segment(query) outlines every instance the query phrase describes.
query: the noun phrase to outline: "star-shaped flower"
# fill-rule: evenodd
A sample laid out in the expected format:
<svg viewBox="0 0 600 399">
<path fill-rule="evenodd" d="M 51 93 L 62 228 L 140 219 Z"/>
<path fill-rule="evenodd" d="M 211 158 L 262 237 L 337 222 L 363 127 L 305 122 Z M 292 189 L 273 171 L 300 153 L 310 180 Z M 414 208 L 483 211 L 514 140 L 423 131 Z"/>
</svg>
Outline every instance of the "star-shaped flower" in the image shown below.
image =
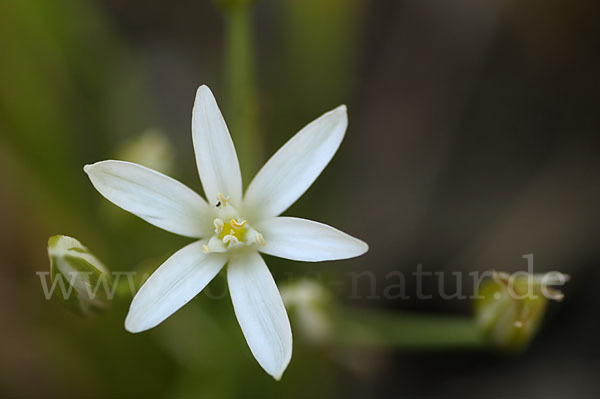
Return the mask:
<svg viewBox="0 0 600 399">
<path fill-rule="evenodd" d="M 346 106 L 341 106 L 323 115 L 303 128 L 272 156 L 255 177 L 243 195 L 240 169 L 235 149 L 227 127 L 211 91 L 207 86 L 201 86 L 197 92 L 192 117 L 192 137 L 200 179 L 209 203 L 185 185 L 163 174 L 134 163 L 112 160 L 98 162 L 84 167 L 94 187 L 108 200 L 154 225 L 173 233 L 198 239 L 175 253 L 156 270 L 135 295 L 125 321 L 125 328 L 133 334 L 155 327 L 197 295 L 227 263 L 227 279 L 235 313 L 251 351 L 260 365 L 276 379 L 280 379 L 291 358 L 292 336 L 288 317 L 275 282 L 260 253 L 301 261 L 314 262 L 349 258 L 361 255 L 368 250 L 367 244 L 327 225 L 304 219 L 279 216 L 307 190 L 334 156 L 344 136 L 347 125 Z"/>
</svg>

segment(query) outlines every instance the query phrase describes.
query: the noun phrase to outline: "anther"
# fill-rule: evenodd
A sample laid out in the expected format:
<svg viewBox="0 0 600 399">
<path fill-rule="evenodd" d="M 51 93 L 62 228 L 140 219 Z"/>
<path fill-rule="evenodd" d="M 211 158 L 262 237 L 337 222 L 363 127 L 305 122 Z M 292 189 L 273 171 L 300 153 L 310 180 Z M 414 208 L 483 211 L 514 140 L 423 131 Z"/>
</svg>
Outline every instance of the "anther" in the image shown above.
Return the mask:
<svg viewBox="0 0 600 399">
<path fill-rule="evenodd" d="M 217 218 L 213 221 L 215 228 L 215 233 L 220 234 L 222 231 L 224 226 L 224 222 L 221 219 Z"/>
<path fill-rule="evenodd" d="M 227 206 L 227 204 L 230 198 L 229 196 L 225 196 L 221 193 L 218 193 L 217 196 L 218 201 L 216 205 L 218 207 L 223 206 Z"/>
<path fill-rule="evenodd" d="M 239 229 L 243 228 L 246 226 L 247 222 L 246 220 L 238 221 L 240 220 L 231 219 L 230 221 L 230 225 L 234 228 Z"/>
<path fill-rule="evenodd" d="M 238 238 L 234 235 L 230 234 L 223 237 L 223 243 L 228 244 L 229 247 L 236 245 L 240 242 L 239 241 Z"/>
</svg>

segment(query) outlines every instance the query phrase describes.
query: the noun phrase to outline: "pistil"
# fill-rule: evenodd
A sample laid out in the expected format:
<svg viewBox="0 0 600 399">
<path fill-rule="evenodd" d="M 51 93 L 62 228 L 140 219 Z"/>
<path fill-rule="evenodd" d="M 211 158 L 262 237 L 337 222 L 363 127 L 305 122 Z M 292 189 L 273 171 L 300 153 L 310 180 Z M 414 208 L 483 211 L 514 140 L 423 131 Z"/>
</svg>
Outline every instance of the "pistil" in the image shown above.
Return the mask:
<svg viewBox="0 0 600 399">
<path fill-rule="evenodd" d="M 225 252 L 236 247 L 249 246 L 255 244 L 262 245 L 266 245 L 263 235 L 252 228 L 245 219 L 240 218 L 237 212 L 233 206 L 229 204 L 229 197 L 219 193 L 217 196 L 216 208 L 217 216 L 213 221 L 215 235 L 211 237 L 207 244 L 203 246 L 203 253 L 218 252 Z"/>
</svg>

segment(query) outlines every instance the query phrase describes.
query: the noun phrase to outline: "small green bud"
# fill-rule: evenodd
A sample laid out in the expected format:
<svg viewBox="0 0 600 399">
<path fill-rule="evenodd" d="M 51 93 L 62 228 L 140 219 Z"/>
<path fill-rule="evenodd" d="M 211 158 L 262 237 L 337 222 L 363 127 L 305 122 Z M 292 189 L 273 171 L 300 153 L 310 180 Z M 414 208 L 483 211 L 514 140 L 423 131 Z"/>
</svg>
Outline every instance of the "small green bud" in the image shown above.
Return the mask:
<svg viewBox="0 0 600 399">
<path fill-rule="evenodd" d="M 50 261 L 50 270 L 51 288 L 44 287 L 47 297 L 53 296 L 57 297 L 72 311 L 87 316 L 108 307 L 112 294 L 112 282 L 108 271 L 105 266 L 78 241 L 74 238 L 62 235 L 58 235 L 48 238 L 48 253 Z"/>
<path fill-rule="evenodd" d="M 330 336 L 332 329 L 332 320 L 331 315 L 332 299 L 330 294 L 325 287 L 313 281 L 305 279 L 283 285 L 279 289 L 286 308 L 290 313 L 290 317 L 295 321 L 301 333 L 310 341 L 314 343 L 321 343 L 326 341 Z"/>
<path fill-rule="evenodd" d="M 548 273 L 543 275 L 520 272 L 513 275 L 501 272 L 492 271 L 492 279 L 486 280 L 479 288 L 479 295 L 475 301 L 475 310 L 476 316 L 490 344 L 499 349 L 511 351 L 520 351 L 525 349 L 540 327 L 549 299 L 560 301 L 564 298 L 563 293 L 549 286 L 563 284 L 568 280 L 568 276 L 557 272 Z"/>
</svg>

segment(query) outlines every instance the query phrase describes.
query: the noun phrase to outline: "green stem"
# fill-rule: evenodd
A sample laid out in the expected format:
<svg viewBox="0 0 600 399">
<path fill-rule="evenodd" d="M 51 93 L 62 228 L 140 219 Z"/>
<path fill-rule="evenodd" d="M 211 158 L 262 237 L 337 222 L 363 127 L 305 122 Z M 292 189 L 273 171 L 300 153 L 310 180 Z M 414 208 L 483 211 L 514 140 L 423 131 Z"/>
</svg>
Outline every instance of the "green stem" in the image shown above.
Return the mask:
<svg viewBox="0 0 600 399">
<path fill-rule="evenodd" d="M 226 36 L 225 62 L 227 87 L 226 110 L 230 131 L 234 140 L 244 179 L 248 179 L 256 172 L 262 157 L 262 146 L 261 139 L 258 135 L 257 122 L 257 99 L 255 81 L 254 56 L 252 22 L 248 2 L 240 2 L 224 9 Z"/>
<path fill-rule="evenodd" d="M 474 348 L 482 348 L 486 346 L 482 330 L 474 318 L 466 317 L 454 317 L 408 314 L 401 314 L 376 311 L 342 309 L 339 314 L 334 339 L 339 345 L 389 347 L 411 349 L 439 349 Z"/>
</svg>

